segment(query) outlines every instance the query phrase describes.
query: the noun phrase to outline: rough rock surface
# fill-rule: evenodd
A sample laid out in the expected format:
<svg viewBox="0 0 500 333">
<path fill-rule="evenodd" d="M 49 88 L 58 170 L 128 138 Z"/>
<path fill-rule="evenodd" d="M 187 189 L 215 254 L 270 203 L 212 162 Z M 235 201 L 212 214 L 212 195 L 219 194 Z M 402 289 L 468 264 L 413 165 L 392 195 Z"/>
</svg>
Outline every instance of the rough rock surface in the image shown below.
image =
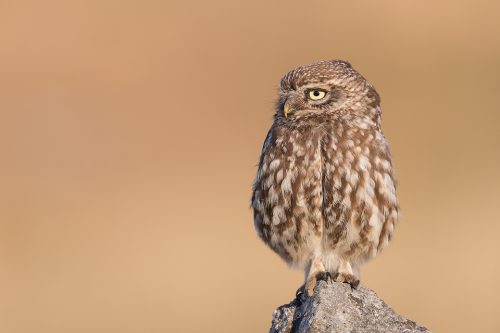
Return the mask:
<svg viewBox="0 0 500 333">
<path fill-rule="evenodd" d="M 355 290 L 351 289 L 350 285 L 342 283 L 319 281 L 313 296 L 309 297 L 304 294 L 290 303 L 282 306 L 274 311 L 270 333 L 345 333 L 382 332 L 386 333 L 399 332 L 409 333 L 417 332 L 421 333 L 430 331 L 412 321 L 398 315 L 370 289 L 362 286 Z"/>
</svg>

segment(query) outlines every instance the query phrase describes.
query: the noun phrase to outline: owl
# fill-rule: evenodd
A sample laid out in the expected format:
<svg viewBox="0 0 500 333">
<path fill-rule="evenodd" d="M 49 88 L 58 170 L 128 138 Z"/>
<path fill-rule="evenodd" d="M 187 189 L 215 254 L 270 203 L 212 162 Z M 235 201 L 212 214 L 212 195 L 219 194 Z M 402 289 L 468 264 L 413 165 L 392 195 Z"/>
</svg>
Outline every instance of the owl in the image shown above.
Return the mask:
<svg viewBox="0 0 500 333">
<path fill-rule="evenodd" d="M 301 290 L 312 296 L 318 279 L 330 279 L 349 284 L 355 289 L 359 283 L 359 268 L 389 244 L 398 216 L 398 204 L 389 145 L 382 132 L 380 98 L 373 86 L 346 61 L 333 60 L 319 62 L 299 67 L 286 74 L 281 80 L 277 105 L 273 123 L 264 142 L 253 187 L 251 203 L 254 214 L 254 225 L 259 237 L 275 252 L 291 266 L 305 270 L 305 283 Z"/>
</svg>

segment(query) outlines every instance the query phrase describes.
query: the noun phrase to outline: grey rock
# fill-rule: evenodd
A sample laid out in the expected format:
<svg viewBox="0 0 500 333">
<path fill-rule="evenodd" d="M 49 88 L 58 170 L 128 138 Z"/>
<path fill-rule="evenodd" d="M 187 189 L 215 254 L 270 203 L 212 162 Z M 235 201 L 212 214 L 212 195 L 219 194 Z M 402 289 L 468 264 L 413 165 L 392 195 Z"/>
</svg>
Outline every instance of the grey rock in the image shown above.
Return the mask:
<svg viewBox="0 0 500 333">
<path fill-rule="evenodd" d="M 397 314 L 370 289 L 363 286 L 353 289 L 348 284 L 329 281 L 319 281 L 315 288 L 313 296 L 309 297 L 303 294 L 291 302 L 276 309 L 274 313 L 270 333 L 348 333 L 380 332 L 387 333 L 398 332 L 410 333 L 417 332 L 422 333 L 430 331 L 410 320 L 404 318 Z"/>
</svg>

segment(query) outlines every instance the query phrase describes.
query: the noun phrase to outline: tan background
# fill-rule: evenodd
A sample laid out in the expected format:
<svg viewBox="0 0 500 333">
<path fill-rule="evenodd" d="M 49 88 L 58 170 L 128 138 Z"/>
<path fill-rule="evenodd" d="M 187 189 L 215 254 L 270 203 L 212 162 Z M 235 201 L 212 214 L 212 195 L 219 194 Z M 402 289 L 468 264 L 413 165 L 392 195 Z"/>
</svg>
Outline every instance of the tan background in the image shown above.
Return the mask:
<svg viewBox="0 0 500 333">
<path fill-rule="evenodd" d="M 398 173 L 402 218 L 390 248 L 362 270 L 362 279 L 400 313 L 438 332 L 500 332 L 500 101 L 500 30 L 498 1 L 282 1 L 137 1 L 0 1 L 0 332 L 267 332 L 273 308 L 290 300 L 303 275 L 291 270 L 256 238 L 249 206 L 250 189 L 263 139 L 271 121 L 277 84 L 282 75 L 295 66 L 323 59 L 341 58 L 348 60 L 376 86 L 382 97 L 384 131 L 391 142 Z"/>
</svg>

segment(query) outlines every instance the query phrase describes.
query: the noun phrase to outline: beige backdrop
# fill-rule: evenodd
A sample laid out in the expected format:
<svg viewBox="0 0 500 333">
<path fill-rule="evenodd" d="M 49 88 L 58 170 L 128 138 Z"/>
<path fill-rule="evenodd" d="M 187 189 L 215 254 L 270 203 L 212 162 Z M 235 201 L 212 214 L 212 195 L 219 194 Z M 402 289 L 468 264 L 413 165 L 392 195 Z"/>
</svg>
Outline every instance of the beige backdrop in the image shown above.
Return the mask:
<svg viewBox="0 0 500 333">
<path fill-rule="evenodd" d="M 4 1 L 0 3 L 0 331 L 5 333 L 130 332 L 267 332 L 274 307 L 291 300 L 303 274 L 288 269 L 255 235 L 249 203 L 250 190 L 264 136 L 271 122 L 277 85 L 282 75 L 295 66 L 323 59 L 345 58 L 375 85 L 382 97 L 384 131 L 391 142 L 398 175 L 402 217 L 391 246 L 362 271 L 362 280 L 399 312 L 438 332 L 500 332 L 500 101 L 500 30 L 498 1 L 343 1 L 325 0 L 303 1 L 156 1 Z"/>
</svg>

